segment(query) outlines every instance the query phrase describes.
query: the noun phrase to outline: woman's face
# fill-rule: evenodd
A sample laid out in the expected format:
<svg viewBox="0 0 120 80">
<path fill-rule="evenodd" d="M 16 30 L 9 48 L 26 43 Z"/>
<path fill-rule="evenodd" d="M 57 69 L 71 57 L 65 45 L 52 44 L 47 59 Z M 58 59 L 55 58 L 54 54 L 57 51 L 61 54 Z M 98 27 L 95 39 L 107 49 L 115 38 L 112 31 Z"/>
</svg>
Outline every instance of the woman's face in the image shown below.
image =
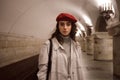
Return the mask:
<svg viewBox="0 0 120 80">
<path fill-rule="evenodd" d="M 59 21 L 59 26 L 58 24 L 59 28 L 58 26 L 60 33 L 64 36 L 69 36 L 69 35 L 71 31 L 72 25 L 70 21 Z"/>
</svg>

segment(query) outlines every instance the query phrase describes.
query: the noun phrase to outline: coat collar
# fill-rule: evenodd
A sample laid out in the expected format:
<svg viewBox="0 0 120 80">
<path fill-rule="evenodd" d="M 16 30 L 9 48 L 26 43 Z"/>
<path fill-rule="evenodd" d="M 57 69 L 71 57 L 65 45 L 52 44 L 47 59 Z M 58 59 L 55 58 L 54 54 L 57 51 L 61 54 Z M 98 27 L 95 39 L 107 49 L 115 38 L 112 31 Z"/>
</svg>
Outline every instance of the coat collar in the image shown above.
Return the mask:
<svg viewBox="0 0 120 80">
<path fill-rule="evenodd" d="M 52 39 L 53 43 L 53 47 L 56 51 L 58 48 L 64 49 L 64 47 L 60 44 L 56 38 L 54 38 Z M 71 45 L 76 45 L 76 42 L 71 39 Z"/>
<path fill-rule="evenodd" d="M 53 43 L 53 47 L 56 51 L 58 48 L 64 49 L 62 45 L 60 44 L 56 38 L 54 38 L 52 39 Z"/>
</svg>

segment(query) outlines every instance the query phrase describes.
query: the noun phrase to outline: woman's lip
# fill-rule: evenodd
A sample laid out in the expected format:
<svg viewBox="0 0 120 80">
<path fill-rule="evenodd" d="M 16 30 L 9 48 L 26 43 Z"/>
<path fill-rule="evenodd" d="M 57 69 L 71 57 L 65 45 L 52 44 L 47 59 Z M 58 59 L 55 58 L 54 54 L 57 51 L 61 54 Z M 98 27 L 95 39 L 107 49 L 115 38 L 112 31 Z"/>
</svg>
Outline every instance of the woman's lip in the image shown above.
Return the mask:
<svg viewBox="0 0 120 80">
<path fill-rule="evenodd" d="M 67 31 L 62 31 L 65 33 L 67 33 Z"/>
</svg>

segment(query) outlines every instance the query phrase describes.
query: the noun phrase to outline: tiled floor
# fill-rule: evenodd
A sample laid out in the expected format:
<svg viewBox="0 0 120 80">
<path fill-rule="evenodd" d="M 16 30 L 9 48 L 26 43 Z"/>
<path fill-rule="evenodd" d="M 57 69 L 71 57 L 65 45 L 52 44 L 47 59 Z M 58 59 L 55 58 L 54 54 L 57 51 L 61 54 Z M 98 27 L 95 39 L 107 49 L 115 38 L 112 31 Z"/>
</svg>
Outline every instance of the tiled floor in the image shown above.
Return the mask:
<svg viewBox="0 0 120 80">
<path fill-rule="evenodd" d="M 112 61 L 96 61 L 94 60 L 92 55 L 88 55 L 85 53 L 83 53 L 82 56 L 82 63 L 83 61 L 82 66 L 84 76 L 84 80 L 113 80 L 113 65 Z"/>
</svg>

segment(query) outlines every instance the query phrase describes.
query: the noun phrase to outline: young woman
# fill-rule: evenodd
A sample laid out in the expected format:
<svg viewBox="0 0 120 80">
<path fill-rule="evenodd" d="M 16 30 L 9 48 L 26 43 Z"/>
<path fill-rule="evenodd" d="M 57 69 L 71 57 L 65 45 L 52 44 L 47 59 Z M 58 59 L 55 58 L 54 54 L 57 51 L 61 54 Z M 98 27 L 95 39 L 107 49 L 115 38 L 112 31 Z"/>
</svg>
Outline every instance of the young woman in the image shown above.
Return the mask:
<svg viewBox="0 0 120 80">
<path fill-rule="evenodd" d="M 49 76 L 49 80 L 83 80 L 83 78 L 81 68 L 81 62 L 80 58 L 81 50 L 80 46 L 77 42 L 76 43 L 75 36 L 77 30 L 76 26 L 77 27 L 75 23 L 77 22 L 77 20 L 73 15 L 66 13 L 61 13 L 57 16 L 56 20 L 57 22 L 56 27 L 56 31 L 53 33 L 51 38 L 53 46 L 52 47 L 52 56 L 51 61 L 52 59 L 51 70 Z M 48 56 L 50 43 L 49 40 L 45 42 L 41 48 L 40 54 L 39 57 L 39 70 L 37 74 L 39 80 L 46 80 L 47 69 L 48 67 L 47 68 L 48 60 Z"/>
</svg>

